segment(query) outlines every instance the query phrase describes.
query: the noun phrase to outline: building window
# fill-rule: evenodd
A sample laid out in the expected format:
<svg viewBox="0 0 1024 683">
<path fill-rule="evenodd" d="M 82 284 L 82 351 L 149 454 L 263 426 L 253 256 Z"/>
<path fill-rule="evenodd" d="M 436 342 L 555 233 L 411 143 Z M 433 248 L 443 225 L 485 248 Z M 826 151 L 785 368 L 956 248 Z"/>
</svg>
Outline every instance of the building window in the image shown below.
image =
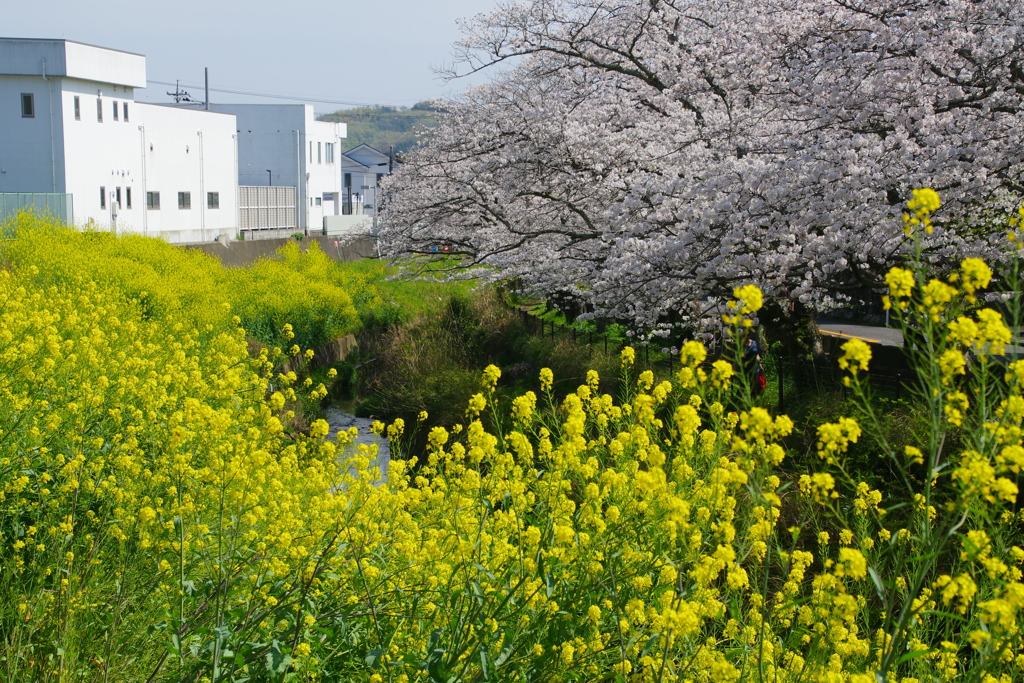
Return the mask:
<svg viewBox="0 0 1024 683">
<path fill-rule="evenodd" d="M 380 185 L 381 181 L 385 175 L 384 173 L 377 173 L 376 176 L 376 181 L 378 186 Z"/>
<path fill-rule="evenodd" d="M 123 117 L 122 117 L 125 122 L 129 121 L 128 107 L 128 103 L 124 102 L 122 106 L 123 110 Z"/>
<path fill-rule="evenodd" d="M 81 118 L 80 100 L 79 96 L 74 96 L 74 116 L 75 120 L 80 120 Z"/>
<path fill-rule="evenodd" d="M 322 206 L 322 198 L 320 197 L 316 197 L 315 200 L 315 206 Z"/>
<path fill-rule="evenodd" d="M 119 207 L 121 206 L 122 196 L 121 192 L 122 188 L 121 187 L 117 187 L 115 191 L 115 199 L 118 206 Z"/>
<path fill-rule="evenodd" d="M 22 118 L 34 118 L 34 95 L 30 93 L 22 93 L 21 97 Z"/>
<path fill-rule="evenodd" d="M 308 160 L 310 164 L 312 163 L 313 153 L 313 144 L 314 144 L 311 140 L 309 143 L 309 156 Z"/>
<path fill-rule="evenodd" d="M 334 143 L 325 143 L 325 159 L 326 163 L 330 164 L 334 164 Z"/>
<path fill-rule="evenodd" d="M 97 98 L 97 122 L 103 122 L 103 115 L 102 100 L 99 98 Z"/>
<path fill-rule="evenodd" d="M 345 188 L 351 188 L 352 184 L 352 173 L 344 173 L 343 175 L 344 179 L 343 183 Z"/>
<path fill-rule="evenodd" d="M 322 164 L 322 144 L 321 142 L 317 142 L 317 156 L 318 164 Z"/>
<path fill-rule="evenodd" d="M 219 209 L 219 192 L 207 192 L 207 208 L 212 209 Z"/>
<path fill-rule="evenodd" d="M 106 194 L 105 187 L 101 185 L 100 190 L 100 208 L 105 210 L 106 206 Z"/>
<path fill-rule="evenodd" d="M 147 209 L 154 210 L 160 210 L 160 192 L 147 191 L 146 195 Z"/>
<path fill-rule="evenodd" d="M 132 208 L 132 202 L 131 187 L 127 187 L 125 190 L 125 208 L 130 209 Z"/>
<path fill-rule="evenodd" d="M 178 209 L 191 209 L 191 201 L 190 192 L 178 192 Z"/>
<path fill-rule="evenodd" d="M 113 120 L 115 121 L 119 120 L 119 110 L 117 101 L 112 101 L 112 106 Z"/>
</svg>

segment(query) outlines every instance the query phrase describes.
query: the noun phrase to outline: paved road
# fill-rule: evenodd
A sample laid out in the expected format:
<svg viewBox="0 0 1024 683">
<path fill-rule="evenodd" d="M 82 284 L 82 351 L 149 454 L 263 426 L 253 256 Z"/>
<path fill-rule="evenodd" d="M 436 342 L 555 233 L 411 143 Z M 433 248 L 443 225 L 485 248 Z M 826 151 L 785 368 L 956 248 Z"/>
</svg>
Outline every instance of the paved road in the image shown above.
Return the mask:
<svg viewBox="0 0 1024 683">
<path fill-rule="evenodd" d="M 822 319 L 817 322 L 820 333 L 842 339 L 858 338 L 867 342 L 884 346 L 903 347 L 903 336 L 900 330 L 878 326 L 859 325 L 838 321 L 831 321 Z M 1016 345 L 1007 345 L 1006 352 L 1012 358 L 1019 358 L 1024 357 L 1024 345 L 1020 329 L 1015 336 Z"/>
<path fill-rule="evenodd" d="M 842 339 L 858 338 L 867 342 L 886 346 L 903 347 L 903 334 L 897 329 L 876 326 L 860 325 L 838 321 L 831 321 L 823 319 L 818 321 L 819 332 Z"/>
</svg>

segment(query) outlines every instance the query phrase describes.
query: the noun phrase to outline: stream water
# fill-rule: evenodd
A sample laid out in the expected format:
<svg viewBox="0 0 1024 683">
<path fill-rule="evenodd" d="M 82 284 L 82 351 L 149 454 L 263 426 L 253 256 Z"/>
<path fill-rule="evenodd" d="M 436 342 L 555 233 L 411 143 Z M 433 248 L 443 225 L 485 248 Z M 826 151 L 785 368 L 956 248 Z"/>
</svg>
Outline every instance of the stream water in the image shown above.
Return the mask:
<svg viewBox="0 0 1024 683">
<path fill-rule="evenodd" d="M 355 442 L 346 447 L 341 457 L 345 457 L 347 453 L 354 451 L 358 444 L 377 445 L 377 459 L 370 464 L 380 468 L 382 476 L 386 477 L 390 460 L 389 444 L 386 438 L 379 437 L 370 431 L 371 419 L 357 417 L 344 411 L 340 408 L 333 406 L 326 409 L 324 417 L 330 426 L 330 437 L 333 441 L 338 430 L 347 430 L 354 426 L 358 428 L 359 434 Z"/>
</svg>

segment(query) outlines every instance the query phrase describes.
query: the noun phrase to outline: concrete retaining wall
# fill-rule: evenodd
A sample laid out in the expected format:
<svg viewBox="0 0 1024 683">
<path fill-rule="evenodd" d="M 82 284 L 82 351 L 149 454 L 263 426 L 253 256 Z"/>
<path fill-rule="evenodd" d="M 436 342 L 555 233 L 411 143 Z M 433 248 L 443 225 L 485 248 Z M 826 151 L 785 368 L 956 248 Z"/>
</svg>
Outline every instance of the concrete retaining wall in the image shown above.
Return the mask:
<svg viewBox="0 0 1024 683">
<path fill-rule="evenodd" d="M 206 243 L 181 245 L 186 248 L 199 250 L 216 257 L 227 267 L 242 267 L 250 265 L 262 258 L 273 258 L 276 250 L 294 238 L 287 238 L 245 241 L 230 240 Z M 339 262 L 349 262 L 366 258 L 376 258 L 374 239 L 367 237 L 352 239 L 319 235 L 312 235 L 304 238 L 300 244 L 302 250 L 306 251 L 312 242 L 317 242 L 321 250 L 333 260 Z"/>
</svg>

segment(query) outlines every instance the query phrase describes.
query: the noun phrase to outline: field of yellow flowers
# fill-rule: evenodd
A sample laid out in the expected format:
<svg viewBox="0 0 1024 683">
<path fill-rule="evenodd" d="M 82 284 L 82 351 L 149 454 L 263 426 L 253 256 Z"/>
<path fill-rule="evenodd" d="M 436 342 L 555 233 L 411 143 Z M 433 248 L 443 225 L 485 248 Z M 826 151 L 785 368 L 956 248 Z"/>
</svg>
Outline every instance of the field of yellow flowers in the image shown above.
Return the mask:
<svg viewBox="0 0 1024 683">
<path fill-rule="evenodd" d="M 210 329 L 228 329 L 232 317 L 237 315 L 248 334 L 264 343 L 285 342 L 279 332 L 286 322 L 294 326 L 295 342 L 305 347 L 314 347 L 359 329 L 359 309 L 365 310 L 381 304 L 368 275 L 337 267 L 314 243 L 305 253 L 292 241 L 278 251 L 277 260 L 265 259 L 248 268 L 226 269 L 214 258 L 192 250 L 179 249 L 158 239 L 96 231 L 79 232 L 28 214 L 22 214 L 8 228 L 19 237 L 3 244 L 3 262 L 23 267 L 36 266 L 38 283 L 71 285 L 83 279 L 117 292 L 119 297 L 132 300 L 142 316 L 149 319 L 175 320 L 204 334 Z"/>
<path fill-rule="evenodd" d="M 947 279 L 926 280 L 919 269 L 894 269 L 887 279 L 895 318 L 916 325 L 920 404 L 928 419 L 908 443 L 889 442 L 864 381 L 871 348 L 856 340 L 846 343 L 841 360 L 856 413 L 818 427 L 817 463 L 795 473 L 783 444 L 794 423 L 751 405 L 750 379 L 725 357 L 711 363 L 697 341 L 682 346 L 680 371 L 668 381 L 635 370 L 632 348 L 621 353 L 622 397 L 601 395 L 596 372 L 567 397 L 552 394 L 553 373 L 542 369 L 537 388 L 506 404 L 496 400 L 500 369 L 487 367 L 460 424 L 430 429 L 428 450 L 375 471 L 369 450 L 326 440 L 327 423 L 315 421 L 308 435 L 286 435 L 281 426 L 296 391 L 324 392 L 273 370 L 278 359 L 304 353 L 303 347 L 249 354 L 239 314 L 185 296 L 140 289 L 103 264 L 45 272 L 24 241 L 6 251 L 0 283 L 0 678 L 5 680 L 244 681 L 771 681 L 800 682 L 967 681 L 1009 683 L 1024 677 L 1024 644 L 1018 623 L 1024 597 L 1016 476 L 1023 465 L 1024 361 L 1005 362 L 1011 332 L 999 313 L 976 304 L 992 275 L 986 263 L 969 258 Z M 853 442 L 870 443 L 891 480 L 882 491 L 845 468 L 844 453 Z M 728 322 L 739 336 L 763 303 L 759 290 L 739 287 Z M 400 453 L 415 424 L 375 425 Z M 922 192 L 909 232 L 925 224 L 938 198 Z M 276 332 L 286 339 L 299 331 L 283 323 Z"/>
</svg>

